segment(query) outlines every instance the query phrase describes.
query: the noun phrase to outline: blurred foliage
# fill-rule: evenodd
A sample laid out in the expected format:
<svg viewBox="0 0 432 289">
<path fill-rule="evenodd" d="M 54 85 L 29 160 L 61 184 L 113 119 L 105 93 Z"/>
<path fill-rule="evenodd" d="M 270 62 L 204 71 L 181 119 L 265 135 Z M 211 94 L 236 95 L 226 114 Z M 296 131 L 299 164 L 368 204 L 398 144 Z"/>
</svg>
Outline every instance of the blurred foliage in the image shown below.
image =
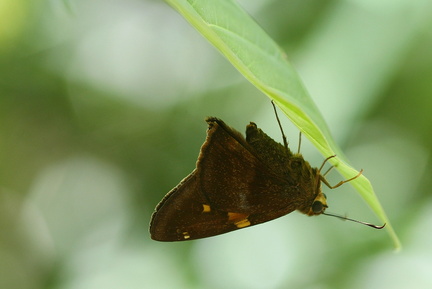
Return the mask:
<svg viewBox="0 0 432 289">
<path fill-rule="evenodd" d="M 106 1 L 47 1 L 5 0 L 0 3 L 0 270 L 0 288 L 347 288 L 431 288 L 428 269 L 432 259 L 431 241 L 432 207 L 430 194 L 431 154 L 432 60 L 431 1 L 333 1 L 307 0 L 240 2 L 259 24 L 286 49 L 337 140 L 356 167 L 364 169 L 402 240 L 404 251 L 394 254 L 388 244 L 386 233 L 324 217 L 311 218 L 295 213 L 262 225 L 206 240 L 180 243 L 159 243 L 149 240 L 148 221 L 157 202 L 185 176 L 193 170 L 206 131 L 205 116 L 218 116 L 240 131 L 252 120 L 278 141 L 280 137 L 269 102 L 248 83 L 166 3 L 148 0 Z M 327 193 L 331 211 L 367 221 L 375 218 L 348 185 Z M 301 150 L 312 164 L 319 165 L 323 159 L 305 141 Z M 291 147 L 297 145 L 297 130 L 284 120 Z M 331 182 L 337 182 L 341 177 L 332 173 Z"/>
</svg>

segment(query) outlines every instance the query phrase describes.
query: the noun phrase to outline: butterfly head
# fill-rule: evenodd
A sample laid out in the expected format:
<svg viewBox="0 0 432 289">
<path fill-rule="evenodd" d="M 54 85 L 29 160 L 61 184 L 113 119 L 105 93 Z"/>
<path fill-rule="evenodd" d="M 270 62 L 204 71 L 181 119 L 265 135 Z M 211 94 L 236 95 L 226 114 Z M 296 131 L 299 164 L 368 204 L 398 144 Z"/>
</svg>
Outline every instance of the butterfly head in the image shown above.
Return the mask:
<svg viewBox="0 0 432 289">
<path fill-rule="evenodd" d="M 318 215 L 322 214 L 328 206 L 327 203 L 326 199 L 326 195 L 322 192 L 321 185 L 320 175 L 318 170 L 316 177 L 316 196 L 311 205 L 308 212 L 307 211 L 307 215 L 311 216 Z"/>
<path fill-rule="evenodd" d="M 319 215 L 323 213 L 328 206 L 326 200 L 326 195 L 320 191 L 317 196 L 314 200 L 311 206 L 307 215 L 311 216 L 315 215 Z"/>
</svg>

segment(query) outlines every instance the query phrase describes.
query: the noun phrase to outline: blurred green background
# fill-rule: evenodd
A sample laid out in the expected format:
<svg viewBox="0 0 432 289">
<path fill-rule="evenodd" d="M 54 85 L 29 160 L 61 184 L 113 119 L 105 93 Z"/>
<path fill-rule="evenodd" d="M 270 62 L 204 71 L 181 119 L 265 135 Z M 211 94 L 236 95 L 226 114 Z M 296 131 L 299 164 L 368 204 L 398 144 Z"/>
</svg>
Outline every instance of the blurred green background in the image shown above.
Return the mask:
<svg viewBox="0 0 432 289">
<path fill-rule="evenodd" d="M 248 121 L 253 121 L 277 141 L 282 140 L 269 100 L 251 85 L 168 5 L 161 1 L 139 0 L 52 1 L 0 0 L 0 288 L 46 289 L 111 288 L 406 288 L 431 288 L 432 244 L 431 160 L 432 132 L 432 2 L 428 0 L 350 0 L 342 1 L 318 0 L 240 1 L 240 3 L 285 50 L 324 116 L 333 134 L 357 169 L 364 169 L 404 246 L 400 253 L 393 252 L 391 241 L 385 232 L 323 216 L 309 218 L 296 212 L 272 222 L 213 238 L 181 243 L 161 243 L 149 240 L 148 225 L 153 209 L 166 193 L 193 170 L 206 131 L 205 116 L 218 116 L 242 133 Z M 377 219 L 348 184 L 334 190 L 325 190 L 330 207 L 328 211 L 375 223 Z M 319 166 L 324 158 L 304 139 L 301 153 L 315 166 Z M 291 147 L 296 149 L 298 130 L 281 115 Z M 329 177 L 331 183 L 337 183 L 341 177 L 334 171 Z"/>
</svg>

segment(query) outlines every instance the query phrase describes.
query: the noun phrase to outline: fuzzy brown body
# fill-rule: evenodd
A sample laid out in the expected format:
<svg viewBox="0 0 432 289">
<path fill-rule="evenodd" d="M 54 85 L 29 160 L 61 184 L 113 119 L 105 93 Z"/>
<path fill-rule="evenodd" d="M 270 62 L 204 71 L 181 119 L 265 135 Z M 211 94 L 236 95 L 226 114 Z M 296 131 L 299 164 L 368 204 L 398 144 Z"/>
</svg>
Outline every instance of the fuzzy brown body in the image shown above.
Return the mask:
<svg viewBox="0 0 432 289">
<path fill-rule="evenodd" d="M 326 206 L 325 199 L 321 191 L 320 174 L 318 168 L 312 168 L 308 162 L 304 160 L 301 154 L 292 153 L 288 148 L 276 142 L 268 136 L 252 122 L 246 128 L 246 140 L 239 132 L 228 126 L 220 119 L 211 117 L 206 119 L 208 125 L 207 138 L 201 149 L 196 169 L 165 196 L 156 208 L 151 220 L 150 231 L 152 239 L 160 241 L 175 241 L 190 240 L 212 236 L 255 225 L 283 216 L 297 210 L 305 214 L 314 215 L 322 213 Z M 312 205 L 318 198 L 323 206 L 320 210 L 313 210 Z"/>
</svg>

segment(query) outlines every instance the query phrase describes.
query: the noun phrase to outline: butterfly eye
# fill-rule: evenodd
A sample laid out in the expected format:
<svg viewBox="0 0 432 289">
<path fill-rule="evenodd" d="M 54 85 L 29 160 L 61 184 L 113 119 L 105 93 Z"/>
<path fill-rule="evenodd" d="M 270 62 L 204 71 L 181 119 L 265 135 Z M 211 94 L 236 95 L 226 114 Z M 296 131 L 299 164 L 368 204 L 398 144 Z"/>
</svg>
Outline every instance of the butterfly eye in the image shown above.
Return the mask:
<svg viewBox="0 0 432 289">
<path fill-rule="evenodd" d="M 312 210 L 314 214 L 318 214 L 322 213 L 324 205 L 323 207 L 323 205 L 321 201 L 314 201 L 312 205 Z"/>
</svg>

